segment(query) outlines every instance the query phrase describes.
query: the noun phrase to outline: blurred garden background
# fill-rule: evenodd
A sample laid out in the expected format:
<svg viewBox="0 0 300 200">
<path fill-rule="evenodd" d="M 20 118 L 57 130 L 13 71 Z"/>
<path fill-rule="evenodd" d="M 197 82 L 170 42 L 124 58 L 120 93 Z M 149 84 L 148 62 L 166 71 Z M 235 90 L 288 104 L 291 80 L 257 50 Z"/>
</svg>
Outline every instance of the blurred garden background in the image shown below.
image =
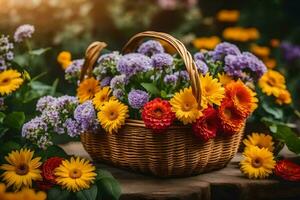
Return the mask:
<svg viewBox="0 0 300 200">
<path fill-rule="evenodd" d="M 71 52 L 73 60 L 82 57 L 89 43 L 98 40 L 106 42 L 111 50 L 120 50 L 130 36 L 140 31 L 149 30 L 161 31 L 170 33 L 185 42 L 191 50 L 195 51 L 201 49 L 212 49 L 222 41 L 229 41 L 236 44 L 244 50 L 249 50 L 264 60 L 265 64 L 271 68 L 275 67 L 287 75 L 288 84 L 297 100 L 295 102 L 299 107 L 300 103 L 299 99 L 300 85 L 297 78 L 299 74 L 300 40 L 300 2 L 296 0 L 269 0 L 261 1 L 251 0 L 247 1 L 229 0 L 213 0 L 209 1 L 185 0 L 67 0 L 28 0 L 24 1 L 16 0 L 0 0 L 0 33 L 11 35 L 20 24 L 34 24 L 35 32 L 31 43 L 31 48 L 38 47 L 51 48 L 39 59 L 33 59 L 29 68 L 31 75 L 35 76 L 43 72 L 48 72 L 41 79 L 50 84 L 57 78 L 59 79 L 57 92 L 68 93 L 75 90 L 64 81 L 64 72 L 56 60 L 57 55 L 64 50 Z M 15 59 L 21 63 L 25 60 L 20 56 Z"/>
</svg>

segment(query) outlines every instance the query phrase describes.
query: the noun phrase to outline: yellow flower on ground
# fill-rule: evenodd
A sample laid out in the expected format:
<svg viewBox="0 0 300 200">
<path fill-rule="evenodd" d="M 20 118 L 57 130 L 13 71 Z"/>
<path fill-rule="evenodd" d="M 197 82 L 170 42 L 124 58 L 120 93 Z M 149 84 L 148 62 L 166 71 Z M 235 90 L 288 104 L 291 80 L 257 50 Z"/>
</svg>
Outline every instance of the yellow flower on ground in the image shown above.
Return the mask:
<svg viewBox="0 0 300 200">
<path fill-rule="evenodd" d="M 97 174 L 95 172 L 96 168 L 92 165 L 90 161 L 82 158 L 76 157 L 78 158 L 71 157 L 71 159 L 62 161 L 61 165 L 57 168 L 56 168 L 54 173 L 57 178 L 56 177 L 56 182 L 64 188 L 65 188 L 69 191 L 76 192 L 81 190 L 90 188 L 90 186 L 94 181 L 96 177 Z"/>
<path fill-rule="evenodd" d="M 95 95 L 96 93 L 100 91 L 100 86 L 99 81 L 93 78 L 90 78 L 83 80 L 79 85 L 77 89 L 77 96 L 79 99 L 80 103 L 83 103 L 84 101 L 92 99 Z"/>
<path fill-rule="evenodd" d="M 261 179 L 266 178 L 271 175 L 276 163 L 273 156 L 272 152 L 271 152 L 265 148 L 259 148 L 256 146 L 251 146 L 247 148 L 246 148 L 243 154 L 243 160 L 240 162 L 241 168 L 242 173 L 251 179 Z"/>
<path fill-rule="evenodd" d="M 211 105 L 212 106 L 214 104 L 219 106 L 221 103 L 225 95 L 225 90 L 221 83 L 217 80 L 219 79 L 215 79 L 207 73 L 205 76 L 201 75 L 200 76 L 201 87 L 202 97 L 203 102 L 207 103 L 208 105 L 203 105 L 202 103 L 203 108 L 205 108 L 209 105 Z"/>
<path fill-rule="evenodd" d="M 128 115 L 128 107 L 122 103 L 117 100 L 113 99 L 111 99 L 103 104 L 100 111 L 98 113 L 98 119 L 103 129 L 107 132 L 111 134 L 114 132 L 118 132 L 117 131 L 121 126 L 125 124 L 125 121 Z"/>
<path fill-rule="evenodd" d="M 213 37 L 201 37 L 197 38 L 192 42 L 195 48 L 200 49 L 214 49 L 218 43 L 219 44 L 221 42 L 220 38 L 216 36 L 211 36 Z"/>
<path fill-rule="evenodd" d="M 217 20 L 223 22 L 234 22 L 238 21 L 240 16 L 240 12 L 237 10 L 222 10 L 217 13 Z"/>
<path fill-rule="evenodd" d="M 0 93 L 3 97 L 3 95 L 7 95 L 13 92 L 19 88 L 23 82 L 23 80 L 21 77 L 21 73 L 15 70 L 10 69 L 8 70 L 7 70 L 0 72 Z"/>
<path fill-rule="evenodd" d="M 231 82 L 235 80 L 230 76 L 225 73 L 220 73 L 218 74 L 219 82 L 224 86 L 225 86 Z"/>
<path fill-rule="evenodd" d="M 62 51 L 62 53 L 61 51 L 57 57 L 57 61 L 60 65 L 61 63 L 62 68 L 65 69 L 72 63 L 71 58 L 72 60 L 71 56 L 72 57 L 70 52 L 66 51 Z"/>
<path fill-rule="evenodd" d="M 268 69 L 271 69 L 275 68 L 277 64 L 275 59 L 270 58 L 267 58 L 263 59 L 263 61 L 264 63 Z"/>
<path fill-rule="evenodd" d="M 259 38 L 260 36 L 260 34 L 256 28 L 252 28 L 234 27 L 229 27 L 225 29 L 224 30 L 222 34 L 224 39 L 225 38 L 227 40 L 231 40 L 241 42 L 247 42 L 251 40 L 255 40 Z"/>
<path fill-rule="evenodd" d="M 268 70 L 261 78 L 259 81 L 259 85 L 263 92 L 269 96 L 273 95 L 277 97 L 279 95 L 280 91 L 286 89 L 285 80 L 284 76 L 279 73 L 279 72 L 272 70 Z"/>
<path fill-rule="evenodd" d="M 40 157 L 34 158 L 33 159 L 34 152 L 27 149 L 21 149 L 20 151 L 16 150 L 17 151 L 13 151 L 6 156 L 5 159 L 8 163 L 9 164 L 4 164 L 0 166 L 0 169 L 5 171 L 2 175 L 3 180 L 6 182 L 8 187 L 13 186 L 15 190 L 18 190 L 23 187 L 31 187 L 32 185 L 32 181 L 40 180 L 42 179 L 41 174 L 41 172 L 39 168 L 40 167 L 42 163 L 38 161 L 42 160 L 41 159 Z"/>
<path fill-rule="evenodd" d="M 247 136 L 247 138 L 243 140 L 244 145 L 247 147 L 256 146 L 260 148 L 265 148 L 272 152 L 274 149 L 274 143 L 272 137 L 270 135 L 266 135 L 262 133 L 252 133 L 252 134 Z"/>
<path fill-rule="evenodd" d="M 280 90 L 278 95 L 276 99 L 276 103 L 280 105 L 287 104 L 291 104 L 292 102 L 292 100 L 290 92 L 287 90 Z"/>
<path fill-rule="evenodd" d="M 170 104 L 172 105 L 172 111 L 175 112 L 177 119 L 184 123 L 182 124 L 187 124 L 195 122 L 202 114 L 198 107 L 198 104 L 195 98 L 192 93 L 192 88 L 190 87 L 191 88 L 186 88 L 176 93 L 175 93 L 174 97 L 170 100 Z"/>
<path fill-rule="evenodd" d="M 270 54 L 270 48 L 266 46 L 260 46 L 256 44 L 252 44 L 254 45 L 251 45 L 250 50 L 252 53 L 260 57 L 265 58 L 263 57 L 268 57 Z"/>
<path fill-rule="evenodd" d="M 16 195 L 18 200 L 46 200 L 47 198 L 47 196 L 45 192 L 41 191 L 36 192 L 32 189 L 26 188 L 21 191 L 17 193 L 13 194 L 8 194 L 11 195 Z"/>
<path fill-rule="evenodd" d="M 96 93 L 95 97 L 93 99 L 93 104 L 94 104 L 96 109 L 100 110 L 100 109 L 104 103 L 105 102 L 107 102 L 111 97 L 110 98 L 111 94 L 111 90 L 110 88 L 106 86 L 107 87 L 103 87 L 100 91 Z"/>
</svg>

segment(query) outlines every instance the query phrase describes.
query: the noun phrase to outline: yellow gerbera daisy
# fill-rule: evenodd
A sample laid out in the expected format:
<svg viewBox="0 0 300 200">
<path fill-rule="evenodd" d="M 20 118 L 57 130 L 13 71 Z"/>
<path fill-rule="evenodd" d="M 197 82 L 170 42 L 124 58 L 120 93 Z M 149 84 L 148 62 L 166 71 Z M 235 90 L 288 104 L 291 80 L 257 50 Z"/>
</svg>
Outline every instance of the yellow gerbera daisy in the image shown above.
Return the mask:
<svg viewBox="0 0 300 200">
<path fill-rule="evenodd" d="M 23 80 L 21 77 L 21 73 L 15 70 L 10 69 L 2 72 L 0 72 L 0 94 L 3 95 L 7 95 L 18 89 L 23 82 Z"/>
<path fill-rule="evenodd" d="M 93 99 L 93 104 L 94 104 L 96 109 L 100 110 L 100 109 L 104 103 L 105 102 L 107 102 L 110 98 L 111 93 L 111 89 L 108 87 L 104 87 L 97 93 L 96 93 L 95 97 Z"/>
<path fill-rule="evenodd" d="M 100 86 L 99 81 L 93 78 L 90 78 L 86 79 L 80 83 L 77 89 L 77 96 L 79 99 L 80 103 L 83 103 L 84 101 L 92 99 L 95 95 L 96 93 L 100 91 Z"/>
<path fill-rule="evenodd" d="M 13 185 L 14 189 L 18 190 L 22 187 L 31 187 L 32 183 L 32 181 L 41 180 L 42 178 L 40 169 L 38 169 L 41 165 L 43 163 L 39 162 L 42 159 L 39 157 L 33 159 L 34 151 L 31 151 L 27 149 L 21 149 L 20 151 L 16 150 L 17 151 L 13 151 L 6 156 L 5 159 L 9 164 L 4 164 L 0 166 L 0 170 L 1 169 L 5 171 L 2 175 L 3 180 L 6 182 L 8 187 Z"/>
<path fill-rule="evenodd" d="M 25 188 L 23 190 L 17 193 L 9 194 L 7 195 L 11 195 L 13 196 L 18 200 L 46 200 L 47 198 L 47 196 L 45 192 L 41 191 L 35 192 L 33 189 Z"/>
<path fill-rule="evenodd" d="M 233 78 L 228 75 L 224 73 L 221 74 L 221 73 L 218 74 L 219 82 L 224 86 L 225 86 L 229 83 L 233 81 L 234 81 Z"/>
<path fill-rule="evenodd" d="M 247 139 L 244 139 L 243 142 L 246 147 L 255 146 L 259 147 L 260 148 L 265 148 L 272 152 L 274 149 L 274 143 L 271 136 L 270 135 L 266 135 L 262 133 L 252 133 L 252 134 L 247 136 Z"/>
<path fill-rule="evenodd" d="M 281 90 L 286 89 L 285 80 L 284 76 L 279 73 L 279 72 L 272 70 L 268 70 L 261 78 L 259 81 L 259 85 L 264 93 L 268 95 L 269 96 L 273 95 L 277 97 L 279 94 Z"/>
<path fill-rule="evenodd" d="M 276 162 L 274 161 L 274 157 L 272 153 L 266 149 L 264 148 L 259 148 L 256 146 L 251 146 L 247 148 L 246 148 L 243 154 L 243 160 L 240 162 L 241 166 L 241 170 L 244 175 L 251 179 L 258 179 L 265 178 L 272 174 L 272 170 L 274 169 Z"/>
<path fill-rule="evenodd" d="M 128 107 L 122 103 L 117 100 L 113 99 L 111 99 L 103 104 L 103 105 L 98 113 L 98 119 L 101 125 L 104 130 L 111 134 L 112 133 L 117 131 L 121 126 L 125 124 L 125 121 L 127 117 L 128 113 Z"/>
<path fill-rule="evenodd" d="M 178 119 L 184 123 L 182 124 L 187 124 L 195 122 L 202 114 L 198 107 L 198 104 L 194 96 L 193 97 L 191 86 L 190 88 L 186 88 L 176 93 L 175 93 L 174 97 L 170 100 L 170 104 L 172 105 L 172 111 L 175 112 L 177 119 Z"/>
<path fill-rule="evenodd" d="M 290 92 L 287 90 L 280 90 L 278 95 L 276 99 L 276 103 L 280 105 L 287 104 L 291 104 L 292 102 L 292 100 Z"/>
<path fill-rule="evenodd" d="M 92 165 L 88 160 L 77 157 L 78 158 L 71 157 L 70 161 L 66 160 L 62 161 L 62 163 L 59 167 L 55 169 L 55 175 L 57 176 L 56 181 L 58 184 L 70 191 L 76 192 L 83 189 L 88 189 L 90 186 L 94 181 L 97 174 L 95 172 L 95 166 Z"/>
<path fill-rule="evenodd" d="M 217 80 L 219 79 L 215 79 L 207 73 L 205 76 L 201 75 L 200 76 L 201 87 L 202 95 L 202 100 L 210 105 L 212 105 L 214 104 L 219 106 L 221 104 L 223 97 L 224 99 L 225 90 L 221 83 Z M 207 105 L 203 107 L 206 108 L 207 106 Z"/>
</svg>

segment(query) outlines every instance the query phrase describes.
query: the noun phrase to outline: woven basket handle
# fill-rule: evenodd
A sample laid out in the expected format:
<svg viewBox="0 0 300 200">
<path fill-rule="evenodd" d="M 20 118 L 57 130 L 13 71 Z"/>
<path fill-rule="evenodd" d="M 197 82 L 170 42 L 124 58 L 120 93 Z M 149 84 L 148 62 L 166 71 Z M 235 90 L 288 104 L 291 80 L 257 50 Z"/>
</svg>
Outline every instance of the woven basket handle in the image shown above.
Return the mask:
<svg viewBox="0 0 300 200">
<path fill-rule="evenodd" d="M 130 39 L 126 44 L 123 49 L 123 53 L 129 53 L 134 51 L 142 40 L 146 38 L 152 38 L 159 39 L 166 42 L 176 50 L 183 60 L 190 78 L 193 94 L 198 103 L 198 107 L 201 108 L 201 88 L 199 75 L 197 70 L 196 65 L 190 53 L 188 52 L 183 43 L 182 43 L 171 35 L 164 33 L 151 31 L 142 32 L 137 34 Z M 86 76 L 91 77 L 94 64 L 95 64 L 100 54 L 101 50 L 108 46 L 103 42 L 93 42 L 87 49 L 85 55 L 85 59 L 83 67 L 81 73 L 80 82 L 85 78 L 85 74 Z"/>
<path fill-rule="evenodd" d="M 142 32 L 135 35 L 127 42 L 123 49 L 123 53 L 125 54 L 127 53 L 134 52 L 141 41 L 146 38 L 152 38 L 162 40 L 166 42 L 176 50 L 183 60 L 187 71 L 189 75 L 191 83 L 193 94 L 198 103 L 198 107 L 201 108 L 201 89 L 200 80 L 197 68 L 195 63 L 191 55 L 187 50 L 183 43 L 178 40 L 172 36 L 168 34 L 159 32 L 149 31 L 145 31 L 147 32 Z"/>
</svg>

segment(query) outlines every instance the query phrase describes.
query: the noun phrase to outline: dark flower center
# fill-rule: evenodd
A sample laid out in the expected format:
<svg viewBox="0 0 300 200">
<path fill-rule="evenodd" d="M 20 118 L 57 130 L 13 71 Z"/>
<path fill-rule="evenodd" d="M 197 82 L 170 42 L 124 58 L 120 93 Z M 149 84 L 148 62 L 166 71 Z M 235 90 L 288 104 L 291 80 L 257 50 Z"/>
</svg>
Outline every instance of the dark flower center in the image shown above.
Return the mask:
<svg viewBox="0 0 300 200">
<path fill-rule="evenodd" d="M 114 120 L 118 117 L 117 113 L 116 113 L 112 111 L 112 112 L 109 113 L 109 118 L 110 120 Z"/>
<path fill-rule="evenodd" d="M 10 80 L 9 78 L 4 78 L 1 82 L 2 85 L 7 84 L 11 81 Z"/>
<path fill-rule="evenodd" d="M 74 169 L 70 171 L 69 174 L 70 178 L 75 179 L 79 178 L 83 175 L 82 174 L 81 170 L 77 169 Z"/>
<path fill-rule="evenodd" d="M 29 172 L 29 168 L 27 164 L 21 164 L 17 167 L 16 172 L 18 175 L 25 175 Z"/>
<path fill-rule="evenodd" d="M 252 165 L 254 168 L 258 168 L 262 166 L 262 162 L 260 158 L 256 158 L 252 160 Z"/>
<path fill-rule="evenodd" d="M 155 116 L 157 117 L 161 117 L 163 114 L 163 110 L 162 112 L 161 108 L 156 108 L 154 111 Z"/>
</svg>

